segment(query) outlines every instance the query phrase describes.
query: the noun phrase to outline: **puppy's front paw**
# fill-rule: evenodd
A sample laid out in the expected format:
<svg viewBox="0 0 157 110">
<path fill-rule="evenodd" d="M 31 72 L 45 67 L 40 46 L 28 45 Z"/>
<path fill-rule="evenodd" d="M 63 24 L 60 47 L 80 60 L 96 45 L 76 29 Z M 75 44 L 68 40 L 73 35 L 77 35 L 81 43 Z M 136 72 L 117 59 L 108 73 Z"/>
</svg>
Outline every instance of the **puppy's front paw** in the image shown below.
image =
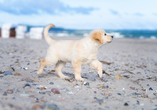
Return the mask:
<svg viewBox="0 0 157 110">
<path fill-rule="evenodd" d="M 37 70 L 37 74 L 40 75 L 43 73 L 39 71 L 38 72 Z"/>
<path fill-rule="evenodd" d="M 102 78 L 102 74 L 98 74 L 99 77 Z"/>
<path fill-rule="evenodd" d="M 84 79 L 80 77 L 81 78 L 74 78 L 78 81 L 79 81 L 83 82 L 84 80 Z"/>
<path fill-rule="evenodd" d="M 69 79 L 69 77 L 67 76 L 60 76 L 61 79 Z"/>
<path fill-rule="evenodd" d="M 98 72 L 98 75 L 101 79 L 102 77 L 102 72 Z"/>
</svg>

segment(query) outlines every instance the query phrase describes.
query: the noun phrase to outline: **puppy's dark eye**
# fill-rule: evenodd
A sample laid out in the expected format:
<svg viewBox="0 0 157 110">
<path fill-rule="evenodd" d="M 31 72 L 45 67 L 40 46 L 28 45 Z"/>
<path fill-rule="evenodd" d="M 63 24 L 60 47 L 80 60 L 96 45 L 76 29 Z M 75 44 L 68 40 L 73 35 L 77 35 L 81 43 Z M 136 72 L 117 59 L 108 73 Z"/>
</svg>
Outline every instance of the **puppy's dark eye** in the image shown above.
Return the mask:
<svg viewBox="0 0 157 110">
<path fill-rule="evenodd" d="M 106 32 L 104 35 L 106 36 Z"/>
</svg>

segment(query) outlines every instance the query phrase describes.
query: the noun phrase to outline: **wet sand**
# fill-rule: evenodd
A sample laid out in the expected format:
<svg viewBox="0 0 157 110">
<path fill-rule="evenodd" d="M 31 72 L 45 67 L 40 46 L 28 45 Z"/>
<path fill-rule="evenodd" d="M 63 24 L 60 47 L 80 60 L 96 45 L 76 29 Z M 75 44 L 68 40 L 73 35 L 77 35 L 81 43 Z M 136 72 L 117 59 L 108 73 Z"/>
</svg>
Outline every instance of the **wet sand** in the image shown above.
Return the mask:
<svg viewBox="0 0 157 110">
<path fill-rule="evenodd" d="M 13 110 L 29 110 L 33 109 L 64 110 L 104 110 L 108 109 L 112 110 L 116 109 L 121 110 L 129 109 L 142 110 L 156 110 L 157 108 L 157 40 L 141 39 L 114 39 L 112 43 L 102 46 L 99 51 L 98 58 L 103 64 L 103 78 L 101 79 L 98 77 L 96 71 L 90 68 L 88 65 L 82 66 L 82 77 L 84 78 L 84 82 L 79 82 L 74 80 L 73 69 L 72 65 L 68 62 L 63 69 L 63 73 L 71 78 L 71 80 L 64 80 L 59 78 L 54 71 L 54 66 L 50 67 L 45 67 L 43 75 L 44 76 L 38 77 L 36 73 L 39 67 L 41 59 L 43 59 L 45 55 L 48 48 L 48 45 L 45 40 L 36 40 L 24 39 L 20 40 L 16 39 L 4 39 L 0 38 L 0 109 Z M 79 38 L 54 38 L 55 39 L 81 39 Z"/>
</svg>

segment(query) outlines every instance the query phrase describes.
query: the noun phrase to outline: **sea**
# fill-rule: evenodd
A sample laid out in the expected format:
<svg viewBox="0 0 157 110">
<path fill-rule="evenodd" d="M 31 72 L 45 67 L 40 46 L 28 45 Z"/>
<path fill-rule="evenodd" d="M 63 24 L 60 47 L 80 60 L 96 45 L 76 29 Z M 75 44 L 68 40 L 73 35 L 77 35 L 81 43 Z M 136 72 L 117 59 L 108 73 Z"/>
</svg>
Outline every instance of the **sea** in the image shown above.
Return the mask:
<svg viewBox="0 0 157 110">
<path fill-rule="evenodd" d="M 107 34 L 114 36 L 114 38 L 127 38 L 142 39 L 157 39 L 157 30 L 105 30 Z M 51 27 L 53 28 L 50 28 L 49 32 L 50 36 L 65 37 L 71 37 L 75 36 L 80 37 L 84 37 L 88 35 L 92 30 L 85 30 L 69 29 L 55 27 Z"/>
<path fill-rule="evenodd" d="M 157 39 L 157 30 L 105 30 L 107 34 L 114 36 L 114 38 L 128 38 L 143 39 Z M 70 29 L 58 28 L 51 28 L 49 31 L 50 34 L 53 35 L 60 37 L 64 37 L 62 36 L 67 37 L 74 36 L 83 37 L 87 36 L 92 30 L 74 30 Z"/>
</svg>

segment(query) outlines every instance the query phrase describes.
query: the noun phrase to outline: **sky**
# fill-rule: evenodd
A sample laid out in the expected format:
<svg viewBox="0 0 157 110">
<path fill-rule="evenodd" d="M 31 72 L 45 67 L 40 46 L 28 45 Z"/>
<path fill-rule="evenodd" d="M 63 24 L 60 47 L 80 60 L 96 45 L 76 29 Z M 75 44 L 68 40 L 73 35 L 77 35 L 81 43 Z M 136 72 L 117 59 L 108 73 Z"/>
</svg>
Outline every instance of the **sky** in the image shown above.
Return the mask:
<svg viewBox="0 0 157 110">
<path fill-rule="evenodd" d="M 153 30 L 157 29 L 157 7 L 156 9 L 157 0 L 0 0 L 0 25 L 1 25 L 5 23 L 12 23 L 16 25 L 20 24 L 24 24 L 36 26 L 44 26 L 50 23 L 52 23 L 56 25 L 56 27 L 61 27 L 69 29 L 98 29 L 96 28 L 103 29 L 139 29 L 137 30 L 146 29 Z"/>
</svg>

